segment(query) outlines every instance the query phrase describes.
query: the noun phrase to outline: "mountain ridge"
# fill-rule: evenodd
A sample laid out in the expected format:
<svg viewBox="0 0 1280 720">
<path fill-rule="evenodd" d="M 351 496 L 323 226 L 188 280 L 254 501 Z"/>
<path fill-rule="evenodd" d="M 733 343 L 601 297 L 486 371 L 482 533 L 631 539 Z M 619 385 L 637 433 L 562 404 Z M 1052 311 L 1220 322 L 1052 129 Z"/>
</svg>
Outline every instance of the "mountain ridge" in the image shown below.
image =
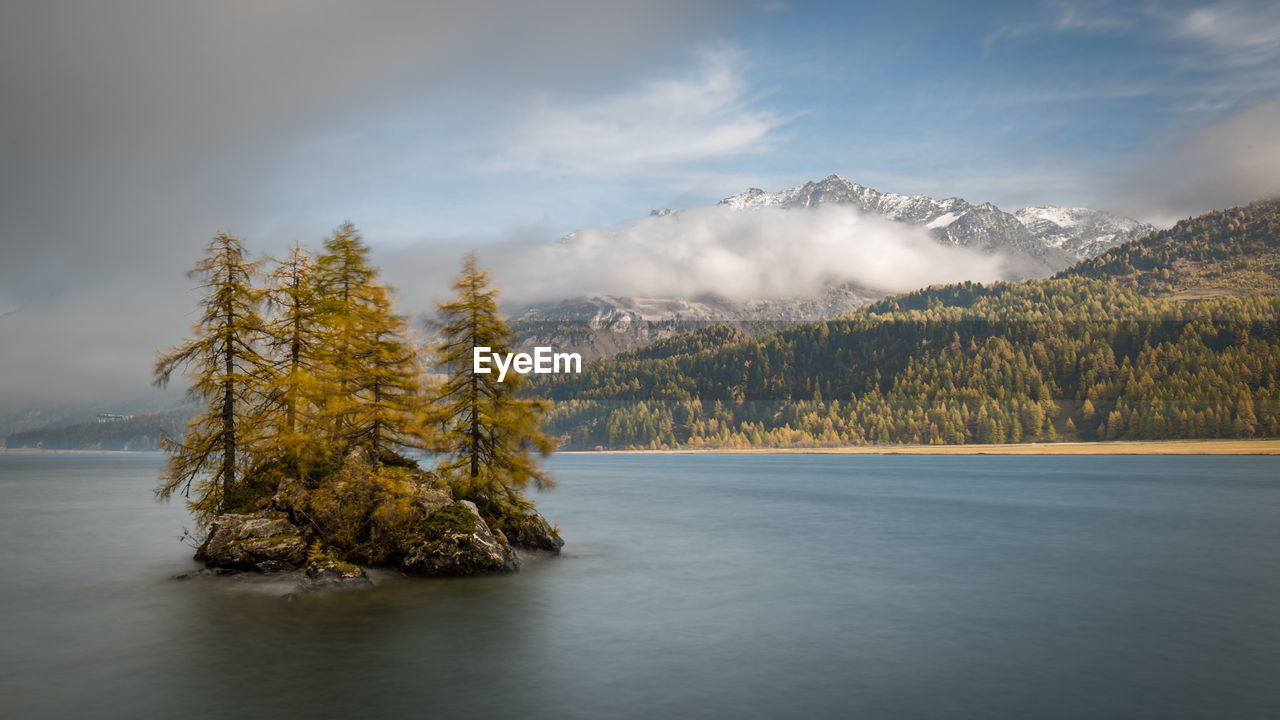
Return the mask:
<svg viewBox="0 0 1280 720">
<path fill-rule="evenodd" d="M 1155 230 L 1151 225 L 1102 211 L 1076 207 L 1036 206 L 1009 213 L 988 202 L 975 205 L 957 196 L 936 200 L 928 196 L 885 193 L 832 174 L 823 179 L 772 192 L 753 187 L 722 199 L 716 206 L 744 212 L 763 209 L 805 210 L 827 205 L 850 206 L 863 213 L 922 228 L 941 246 L 963 247 L 1006 258 L 1003 279 L 1016 280 L 1054 275 L 1081 260 Z M 847 283 L 815 287 L 809 293 L 793 297 L 732 301 L 722 298 L 669 298 L 604 295 L 570 298 L 529 308 L 512 318 L 520 346 L 549 345 L 581 352 L 586 360 L 606 356 L 712 323 L 725 323 L 754 335 L 792 324 L 825 319 L 852 311 L 890 294 Z M 679 216 L 681 211 L 651 210 L 649 217 Z M 580 230 L 562 237 L 558 243 L 576 243 Z"/>
</svg>

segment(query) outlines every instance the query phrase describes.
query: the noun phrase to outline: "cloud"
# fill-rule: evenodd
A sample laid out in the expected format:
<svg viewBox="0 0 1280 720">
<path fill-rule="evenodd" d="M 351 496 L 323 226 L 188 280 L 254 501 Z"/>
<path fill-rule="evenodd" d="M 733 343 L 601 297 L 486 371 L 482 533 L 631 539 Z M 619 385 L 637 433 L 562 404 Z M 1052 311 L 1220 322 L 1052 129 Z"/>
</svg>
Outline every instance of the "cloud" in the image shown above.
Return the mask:
<svg viewBox="0 0 1280 720">
<path fill-rule="evenodd" d="M 0 3 L 0 218 L 0 415 L 31 401 L 93 403 L 122 393 L 146 394 L 154 350 L 177 342 L 187 333 L 194 299 L 184 276 L 209 238 L 220 229 L 242 234 L 255 249 L 281 249 L 293 240 L 317 242 L 322 232 L 386 194 L 385 177 L 367 154 L 343 164 L 297 167 L 300 139 L 357 133 L 410 104 L 438 108 L 435 115 L 465 127 L 474 118 L 439 101 L 442 92 L 460 87 L 478 97 L 509 97 L 534 85 L 556 94 L 613 83 L 702 39 L 708 21 L 724 11 L 714 2 L 674 0 L 528 3 L 486 0 L 464 3 L 378 2 L 376 6 L 327 0 L 184 2 L 121 0 L 112 2 Z M 345 182 L 316 195 L 314 177 L 341 177 Z M 291 231 L 302 214 L 310 216 L 303 234 Z M 430 169 L 442 178 L 457 168 Z"/>
<path fill-rule="evenodd" d="M 1257 105 L 1177 138 L 1163 153 L 1153 155 L 1129 172 L 1122 174 L 1112 188 L 1109 199 L 1132 209 L 1132 213 L 1158 225 L 1169 225 L 1176 219 L 1280 195 L 1280 100 Z"/>
<path fill-rule="evenodd" d="M 1148 37 L 1178 53 L 1177 64 L 1187 70 L 1235 70 L 1251 68 L 1272 68 L 1280 59 L 1280 7 L 1269 0 L 1258 1 L 1237 0 L 1189 7 L 1171 8 L 1155 4 L 1117 4 L 1105 1 L 1075 1 L 1046 3 L 1036 18 L 1026 21 L 1001 24 L 981 41 L 981 45 L 988 53 L 997 42 L 1037 35 L 1078 33 L 1083 34 L 1122 34 Z"/>
<path fill-rule="evenodd" d="M 1198 65 L 1215 65 L 1230 68 L 1269 66 L 1274 71 L 1274 65 L 1280 61 L 1280 6 L 1273 3 L 1226 2 L 1193 9 L 1179 17 L 1170 18 L 1173 24 L 1173 37 L 1190 41 L 1202 49 L 1191 61 Z"/>
<path fill-rule="evenodd" d="M 628 91 L 576 103 L 538 97 L 524 112 L 528 119 L 516 130 L 490 169 L 563 171 L 595 176 L 667 171 L 705 161 L 767 150 L 771 134 L 786 122 L 786 118 L 758 106 L 741 74 L 743 54 L 735 49 L 704 51 L 690 76 L 654 80 Z"/>
<path fill-rule="evenodd" d="M 526 304 L 583 296 L 602 295 L 698 299 L 709 295 L 734 300 L 809 296 L 830 283 L 851 283 L 888 293 L 961 280 L 990 281 L 1003 276 L 1002 258 L 963 248 L 940 245 L 922 229 L 862 214 L 852 208 L 826 205 L 808 209 L 739 211 L 720 206 L 696 208 L 667 215 L 655 215 L 612 229 L 586 228 L 556 243 L 516 240 L 480 249 L 480 259 L 503 289 L 504 306 L 512 311 Z M 387 264 L 401 272 L 420 267 L 455 268 L 456 246 L 446 251 L 437 243 L 402 253 Z M 425 298 L 415 297 L 411 302 L 425 305 Z"/>
<path fill-rule="evenodd" d="M 1047 33 L 1066 33 L 1075 32 L 1093 34 L 1102 34 L 1131 30 L 1138 20 L 1105 2 L 1057 2 L 1047 4 L 1045 13 L 1035 20 L 1003 24 L 984 37 L 980 44 L 985 52 L 989 52 L 998 41 L 1011 40 L 1031 35 Z"/>
</svg>

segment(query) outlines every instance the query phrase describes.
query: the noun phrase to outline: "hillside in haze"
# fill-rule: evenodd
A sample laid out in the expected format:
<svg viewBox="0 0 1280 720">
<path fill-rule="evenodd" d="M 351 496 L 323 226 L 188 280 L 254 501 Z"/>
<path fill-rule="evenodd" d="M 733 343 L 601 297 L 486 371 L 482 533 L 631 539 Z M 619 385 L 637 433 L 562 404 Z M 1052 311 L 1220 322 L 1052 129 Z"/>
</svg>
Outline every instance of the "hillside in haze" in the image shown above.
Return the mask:
<svg viewBox="0 0 1280 720">
<path fill-rule="evenodd" d="M 49 450 L 159 450 L 162 434 L 176 439 L 184 434 L 188 423 L 195 415 L 194 408 L 187 406 L 178 409 L 120 417 L 124 419 L 100 420 L 11 433 L 5 439 L 5 447 L 13 449 L 22 448 L 35 448 Z"/>
</svg>

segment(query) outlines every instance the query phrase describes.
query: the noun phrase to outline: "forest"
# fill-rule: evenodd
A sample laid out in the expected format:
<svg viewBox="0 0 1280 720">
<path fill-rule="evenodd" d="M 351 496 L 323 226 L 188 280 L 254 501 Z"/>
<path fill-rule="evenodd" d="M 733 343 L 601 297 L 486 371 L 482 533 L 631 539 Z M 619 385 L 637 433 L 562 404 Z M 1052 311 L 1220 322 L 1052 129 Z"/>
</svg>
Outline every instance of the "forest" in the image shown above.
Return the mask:
<svg viewBox="0 0 1280 720">
<path fill-rule="evenodd" d="M 1227 295 L 1280 294 L 1280 198 L 1209 213 L 1180 221 L 1168 230 L 1154 232 L 1145 238 L 1116 247 L 1060 273 L 1059 277 L 1081 276 L 1111 278 L 1118 283 L 1147 295 L 1189 298 Z"/>
<path fill-rule="evenodd" d="M 1280 201 L 1210 213 L 1113 250 L 1052 279 L 986 285 L 967 283 L 935 287 L 889 298 L 847 316 L 750 339 L 728 328 L 708 328 L 587 366 L 582 376 L 539 378 L 529 390 L 556 401 L 545 427 L 572 449 L 801 447 L 892 443 L 941 444 L 1195 438 L 1244 438 L 1280 435 L 1280 297 L 1251 291 L 1275 285 Z"/>
</svg>

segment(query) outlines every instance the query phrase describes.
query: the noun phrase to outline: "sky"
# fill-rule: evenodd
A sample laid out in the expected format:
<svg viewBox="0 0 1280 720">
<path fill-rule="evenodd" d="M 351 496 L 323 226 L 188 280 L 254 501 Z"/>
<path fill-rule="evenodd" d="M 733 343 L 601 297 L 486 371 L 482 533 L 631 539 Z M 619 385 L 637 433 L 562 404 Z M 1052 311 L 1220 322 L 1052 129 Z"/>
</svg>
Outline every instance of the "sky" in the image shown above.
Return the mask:
<svg viewBox="0 0 1280 720">
<path fill-rule="evenodd" d="M 296 241 L 313 245 L 344 220 L 355 221 L 412 312 L 429 309 L 465 248 L 539 247 L 579 228 L 618 228 L 658 208 L 695 209 L 750 187 L 777 190 L 835 173 L 882 191 L 993 202 L 1008 211 L 1032 204 L 1084 205 L 1162 224 L 1280 192 L 1280 3 L 975 2 L 823 3 L 680 0 L 648 2 L 217 2 L 99 0 L 92 2 L 5 2 L 0 14 L 0 410 L 58 400 L 112 401 L 145 386 L 155 349 L 178 343 L 188 330 L 195 301 L 184 273 L 217 230 L 241 234 L 257 252 L 279 253 Z M 511 269 L 503 280 L 510 292 L 555 278 L 521 278 Z"/>
</svg>

